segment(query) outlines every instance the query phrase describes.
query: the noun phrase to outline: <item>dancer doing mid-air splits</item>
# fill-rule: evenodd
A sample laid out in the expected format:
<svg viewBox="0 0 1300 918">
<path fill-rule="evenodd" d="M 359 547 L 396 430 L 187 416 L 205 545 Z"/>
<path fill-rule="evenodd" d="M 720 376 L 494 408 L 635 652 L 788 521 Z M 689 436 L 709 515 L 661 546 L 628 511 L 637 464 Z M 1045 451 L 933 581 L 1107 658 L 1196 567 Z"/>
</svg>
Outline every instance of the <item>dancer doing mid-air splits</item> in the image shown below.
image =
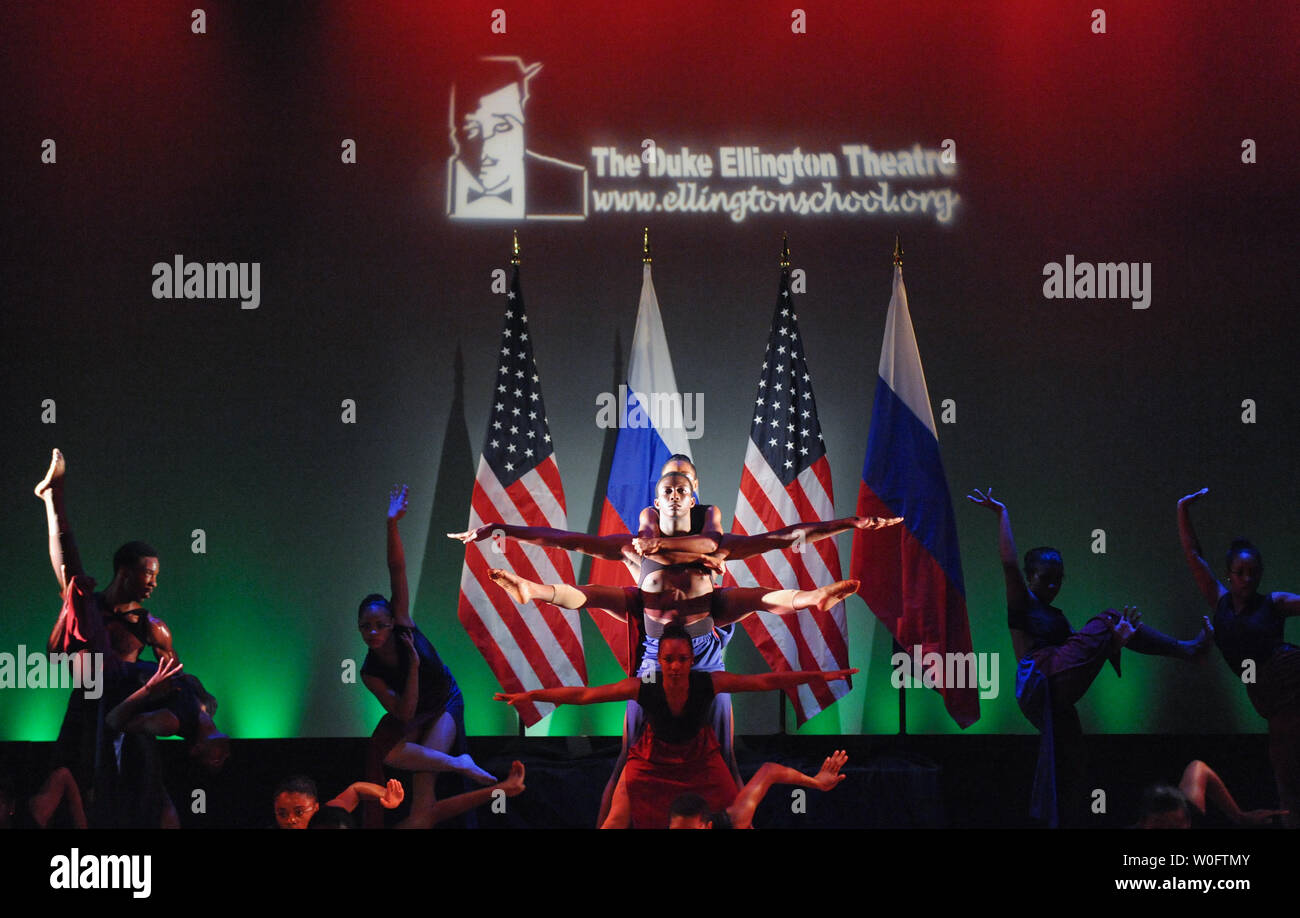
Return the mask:
<svg viewBox="0 0 1300 918">
<path fill-rule="evenodd" d="M 464 700 L 453 676 L 409 615 L 409 598 L 404 551 L 397 524 L 407 511 L 408 487 L 392 488 L 387 517 L 387 553 L 392 598 L 373 593 L 362 600 L 358 610 L 358 627 L 369 650 L 361 669 L 362 681 L 387 711 L 371 738 L 372 756 L 368 776 L 373 777 L 378 763 L 413 773 L 411 813 L 399 827 L 424 829 L 432 825 L 435 803 L 433 771 L 454 771 L 483 786 L 497 781 L 468 755 L 464 726 Z"/>
<path fill-rule="evenodd" d="M 1233 540 L 1227 553 L 1228 587 L 1218 580 L 1204 557 L 1190 517 L 1191 505 L 1209 492 L 1204 488 L 1178 500 L 1179 539 L 1197 586 L 1214 612 L 1215 641 L 1232 674 L 1244 682 L 1251 703 L 1268 724 L 1270 758 L 1282 808 L 1287 811 L 1284 821 L 1287 828 L 1300 828 L 1300 650 L 1284 640 L 1284 618 L 1300 613 L 1300 595 L 1286 592 L 1259 592 L 1264 565 L 1259 550 L 1246 539 Z"/>
<path fill-rule="evenodd" d="M 670 806 L 683 793 L 694 792 L 705 798 L 712 811 L 723 811 L 735 801 L 739 788 L 722 758 L 714 731 L 707 721 L 708 705 L 715 692 L 756 692 L 792 687 L 817 680 L 836 681 L 858 670 L 792 672 L 740 675 L 723 672 L 705 673 L 692 669 L 693 653 L 689 634 L 679 625 L 668 625 L 659 640 L 661 673 L 651 680 L 631 677 L 606 686 L 541 689 L 518 693 L 497 693 L 494 698 L 512 705 L 531 701 L 558 704 L 584 704 L 637 700 L 644 711 L 647 723 L 630 751 L 628 761 L 614 793 L 612 807 L 601 828 L 665 828 L 668 824 Z"/>
<path fill-rule="evenodd" d="M 1181 642 L 1141 623 L 1137 607 L 1124 607 L 1123 613 L 1110 609 L 1092 618 L 1076 633 L 1062 612 L 1051 604 L 1060 590 L 1065 570 L 1060 552 L 1047 546 L 1027 551 L 1022 575 L 1007 508 L 990 493 L 974 489 L 967 499 L 1000 515 L 998 547 L 1006 585 L 1009 629 L 1018 664 L 1017 699 L 1025 716 L 1043 734 L 1033 793 L 1033 814 L 1055 826 L 1059 814 L 1068 825 L 1081 819 L 1086 807 L 1082 730 L 1075 704 L 1081 699 L 1108 659 L 1119 673 L 1119 654 L 1123 646 L 1140 653 L 1192 660 L 1207 650 L 1212 630 L 1208 622 L 1197 639 Z"/>
</svg>

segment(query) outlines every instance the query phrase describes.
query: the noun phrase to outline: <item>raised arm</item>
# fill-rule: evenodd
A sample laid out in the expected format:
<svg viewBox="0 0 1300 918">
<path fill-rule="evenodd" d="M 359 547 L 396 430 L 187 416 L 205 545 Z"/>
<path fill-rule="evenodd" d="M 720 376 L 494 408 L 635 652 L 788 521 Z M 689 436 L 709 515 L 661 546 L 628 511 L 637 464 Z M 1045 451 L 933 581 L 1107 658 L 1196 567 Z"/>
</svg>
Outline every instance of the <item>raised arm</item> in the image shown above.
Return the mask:
<svg viewBox="0 0 1300 918">
<path fill-rule="evenodd" d="M 1249 811 L 1241 810 L 1221 778 L 1204 761 L 1194 760 L 1185 768 L 1179 787 L 1192 805 L 1203 815 L 1207 812 L 1207 803 L 1211 803 L 1235 825 L 1258 826 L 1269 824 L 1276 817 L 1285 817 L 1289 812 L 1285 810 L 1262 809 Z"/>
<path fill-rule="evenodd" d="M 775 550 L 783 550 L 828 538 L 853 529 L 863 530 L 884 528 L 901 522 L 903 518 L 850 517 L 838 520 L 801 523 L 766 533 L 753 535 L 725 534 L 720 541 L 719 550 L 728 560 L 739 560 Z"/>
<path fill-rule="evenodd" d="M 588 687 L 580 686 L 539 689 L 518 693 L 497 692 L 493 700 L 502 701 L 512 706 L 531 701 L 555 704 L 588 705 L 615 701 L 634 700 L 637 696 L 641 683 L 639 678 L 631 677 L 620 681 L 602 686 Z"/>
<path fill-rule="evenodd" d="M 742 789 L 731 806 L 726 811 L 733 829 L 746 829 L 751 827 L 753 815 L 759 804 L 773 785 L 783 784 L 826 791 L 832 790 L 847 777 L 839 772 L 848 759 L 846 751 L 837 749 L 832 755 L 826 758 L 816 775 L 807 775 L 795 769 L 773 762 L 764 763 Z"/>
<path fill-rule="evenodd" d="M 722 672 L 711 673 L 715 693 L 731 692 L 729 693 L 756 692 L 790 688 L 815 681 L 823 680 L 827 682 L 838 681 L 858 672 L 856 667 L 848 670 L 820 671 L 772 672 L 761 674 L 745 675 Z"/>
<path fill-rule="evenodd" d="M 625 549 L 631 544 L 632 537 L 625 535 L 595 536 L 584 533 L 540 527 L 529 527 L 500 523 L 488 523 L 477 528 L 458 533 L 448 533 L 448 537 L 458 540 L 466 544 L 495 537 L 502 537 L 547 547 L 576 551 L 607 560 L 624 560 Z"/>
<path fill-rule="evenodd" d="M 1184 554 L 1197 586 L 1212 609 L 1216 609 L 1219 601 L 1228 591 L 1215 576 L 1211 567 L 1204 558 L 1199 541 L 1194 530 L 1190 515 L 1190 508 L 1193 503 L 1209 492 L 1206 487 L 1183 497 L 1178 501 L 1178 523 L 1180 540 Z"/>
<path fill-rule="evenodd" d="M 154 705 L 174 689 L 184 667 L 173 655 L 162 660 L 147 682 L 109 712 L 106 719 L 107 726 L 115 732 L 127 732 L 158 736 L 176 735 L 180 729 L 180 722 L 176 715 L 166 708 L 156 709 Z"/>
<path fill-rule="evenodd" d="M 389 507 L 387 515 L 387 559 L 390 576 L 391 606 L 395 624 L 400 627 L 411 628 L 415 625 L 409 614 L 409 596 L 404 549 L 397 524 L 407 511 L 409 488 L 404 485 L 400 487 L 394 486 L 390 493 Z"/>
<path fill-rule="evenodd" d="M 992 496 L 991 488 L 982 493 L 977 488 L 967 497 L 971 502 L 989 509 L 999 515 L 998 551 L 1003 570 L 1007 601 L 1009 622 L 1023 620 L 1030 610 L 1031 597 L 1019 565 L 1019 558 L 1007 507 Z M 1030 646 L 1029 637 L 1023 629 L 1009 623 L 1013 647 L 1017 659 L 1023 659 Z"/>
<path fill-rule="evenodd" d="M 394 778 L 388 780 L 386 786 L 368 782 L 355 782 L 325 805 L 343 808 L 349 812 L 354 811 L 362 799 L 373 799 L 386 809 L 392 809 L 400 805 L 404 798 L 404 789 L 400 781 Z"/>
</svg>

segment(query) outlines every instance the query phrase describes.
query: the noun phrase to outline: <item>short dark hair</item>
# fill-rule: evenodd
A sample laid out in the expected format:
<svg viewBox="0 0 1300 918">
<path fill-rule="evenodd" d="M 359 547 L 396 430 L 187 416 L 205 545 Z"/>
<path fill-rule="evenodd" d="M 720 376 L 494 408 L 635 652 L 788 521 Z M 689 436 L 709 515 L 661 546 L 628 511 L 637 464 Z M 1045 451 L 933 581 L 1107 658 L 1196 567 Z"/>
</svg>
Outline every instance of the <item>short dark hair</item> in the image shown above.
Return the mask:
<svg viewBox="0 0 1300 918">
<path fill-rule="evenodd" d="M 378 606 L 384 609 L 391 616 L 393 613 L 391 603 L 387 597 L 377 593 L 373 593 L 366 596 L 361 602 L 358 608 L 357 615 L 359 621 L 365 610 L 373 606 Z"/>
<path fill-rule="evenodd" d="M 1155 784 L 1146 788 L 1143 793 L 1141 807 L 1140 818 L 1144 818 L 1171 812 L 1181 811 L 1190 815 L 1190 807 L 1188 799 L 1180 789 L 1167 784 Z"/>
<path fill-rule="evenodd" d="M 113 565 L 114 574 L 122 568 L 135 568 L 143 558 L 152 557 L 158 557 L 158 552 L 150 544 L 140 541 L 131 541 L 121 546 L 114 554 Z"/>
<path fill-rule="evenodd" d="M 1233 561 L 1237 555 L 1243 553 L 1253 555 L 1262 572 L 1263 566 L 1262 556 L 1258 549 L 1250 540 L 1243 538 L 1237 538 L 1232 540 L 1226 555 L 1226 568 L 1230 571 Z"/>
<path fill-rule="evenodd" d="M 657 492 L 660 486 L 665 480 L 679 478 L 684 479 L 689 485 L 691 482 L 690 477 L 683 472 L 668 472 L 661 476 L 656 483 L 655 490 Z"/>
<path fill-rule="evenodd" d="M 678 622 L 674 622 L 665 626 L 660 634 L 659 641 L 660 645 L 669 640 L 678 640 L 685 641 L 688 645 L 692 644 L 692 638 L 684 626 Z"/>
<path fill-rule="evenodd" d="M 1059 551 L 1052 547 L 1042 546 L 1030 550 L 1025 554 L 1024 567 L 1026 574 L 1030 574 L 1044 566 L 1054 565 L 1064 567 L 1062 555 Z"/>
<path fill-rule="evenodd" d="M 273 800 L 283 793 L 298 793 L 306 795 L 318 800 L 317 786 L 312 778 L 302 775 L 295 775 L 281 781 L 273 793 Z"/>
</svg>

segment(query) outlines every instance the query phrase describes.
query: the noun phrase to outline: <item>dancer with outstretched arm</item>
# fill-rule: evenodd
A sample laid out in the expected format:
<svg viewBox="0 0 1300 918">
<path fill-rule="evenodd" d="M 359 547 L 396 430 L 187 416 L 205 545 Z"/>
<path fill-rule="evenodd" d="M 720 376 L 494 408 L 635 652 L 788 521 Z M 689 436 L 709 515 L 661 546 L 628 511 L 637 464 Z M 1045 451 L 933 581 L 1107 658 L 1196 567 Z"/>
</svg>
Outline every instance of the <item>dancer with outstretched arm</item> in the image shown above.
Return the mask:
<svg viewBox="0 0 1300 918">
<path fill-rule="evenodd" d="M 1300 595 L 1282 591 L 1259 592 L 1263 569 L 1262 554 L 1249 540 L 1235 539 L 1226 554 L 1227 586 L 1220 582 L 1205 559 L 1191 520 L 1191 506 L 1209 492 L 1204 488 L 1178 500 L 1178 524 L 1181 544 L 1195 582 L 1214 613 L 1214 639 L 1233 676 L 1242 680 L 1251 703 L 1268 724 L 1270 759 L 1287 828 L 1300 828 L 1300 649 L 1284 640 L 1284 619 L 1300 613 Z"/>
<path fill-rule="evenodd" d="M 998 550 L 1004 573 L 1010 635 L 1018 663 L 1016 697 L 1025 716 L 1043 734 L 1033 792 L 1032 814 L 1051 825 L 1080 823 L 1086 810 L 1082 730 L 1075 704 L 1082 698 L 1108 660 L 1119 674 L 1120 649 L 1126 647 L 1139 653 L 1193 660 L 1207 650 L 1211 632 L 1208 623 L 1197 639 L 1181 642 L 1142 623 L 1137 607 L 1125 606 L 1121 613 L 1111 608 L 1092 618 L 1076 633 L 1062 611 L 1051 604 L 1061 589 L 1065 566 L 1060 552 L 1048 546 L 1033 549 L 1025 554 L 1022 574 L 1007 508 L 990 493 L 976 489 L 967 498 L 999 515 Z"/>
</svg>

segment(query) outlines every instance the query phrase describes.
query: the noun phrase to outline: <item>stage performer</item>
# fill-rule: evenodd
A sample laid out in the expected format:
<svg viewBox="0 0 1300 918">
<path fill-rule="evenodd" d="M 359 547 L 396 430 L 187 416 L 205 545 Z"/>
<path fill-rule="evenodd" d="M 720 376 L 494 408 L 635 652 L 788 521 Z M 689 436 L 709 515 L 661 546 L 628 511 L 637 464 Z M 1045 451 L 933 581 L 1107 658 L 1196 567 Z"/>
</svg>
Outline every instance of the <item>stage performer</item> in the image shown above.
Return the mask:
<svg viewBox="0 0 1300 918">
<path fill-rule="evenodd" d="M 710 810 L 704 798 L 694 793 L 680 795 L 672 804 L 668 829 L 753 829 L 752 821 L 755 811 L 773 785 L 782 784 L 825 791 L 833 790 L 847 777 L 839 772 L 849 759 L 846 750 L 837 750 L 824 760 L 820 769 L 815 775 L 808 775 L 787 766 L 774 762 L 764 762 L 755 774 L 741 789 L 733 803 L 724 810 L 717 812 Z"/>
<path fill-rule="evenodd" d="M 690 635 L 680 625 L 668 625 L 660 637 L 660 672 L 649 678 L 630 677 L 614 684 L 596 687 L 568 687 L 496 694 L 495 699 L 514 705 L 528 700 L 558 704 L 589 704 L 636 699 L 648 722 L 631 750 L 603 828 L 662 828 L 667 826 L 670 805 L 682 792 L 700 793 L 714 810 L 723 810 L 734 802 L 739 789 L 721 754 L 717 739 L 707 720 L 708 705 L 715 692 L 757 692 L 791 687 L 818 680 L 834 681 L 855 673 L 856 669 L 826 672 L 812 671 L 740 675 L 723 672 L 706 673 L 691 669 L 694 657 Z"/>
<path fill-rule="evenodd" d="M 774 608 L 759 605 L 766 598 L 781 602 L 775 591 L 734 592 L 734 587 L 715 592 L 710 568 L 721 569 L 724 556 L 736 560 L 819 540 L 855 528 L 878 528 L 898 523 L 901 519 L 856 518 L 797 524 L 772 532 L 751 536 L 727 535 L 720 548 L 717 530 L 718 510 L 710 505 L 702 514 L 693 494 L 699 483 L 689 458 L 674 455 L 665 465 L 663 475 L 657 484 L 655 506 L 642 512 L 643 531 L 635 538 L 624 535 L 598 536 L 534 527 L 524 527 L 494 523 L 450 536 L 466 543 L 500 535 L 547 546 L 579 551 L 610 560 L 624 560 L 639 586 L 648 616 L 635 609 L 630 619 L 616 615 L 629 623 L 630 673 L 652 671 L 657 665 L 658 625 L 680 619 L 691 630 L 697 670 L 712 672 L 724 669 L 723 651 L 731 634 L 730 622 L 760 608 L 784 613 L 808 606 Z M 733 748 L 733 719 L 729 696 L 722 692 L 711 703 L 710 718 L 737 783 L 740 779 Z M 615 784 L 626 759 L 627 750 L 640 731 L 642 718 L 634 700 L 627 708 L 622 749 L 603 797 L 601 822 L 607 813 Z M 714 603 L 725 600 L 737 615 L 726 620 L 708 614 Z M 657 520 L 653 530 L 644 525 L 649 513 Z M 669 603 L 677 608 L 671 616 L 662 610 Z M 617 612 L 600 601 L 593 606 Z"/>
<path fill-rule="evenodd" d="M 1207 651 L 1212 630 L 1207 622 L 1197 639 L 1181 642 L 1141 623 L 1137 608 L 1126 606 L 1122 613 L 1110 609 L 1092 618 L 1076 633 L 1061 610 L 1051 605 L 1060 590 L 1065 570 L 1060 552 L 1047 546 L 1027 551 L 1022 575 L 1007 508 L 988 491 L 974 490 L 967 499 L 1000 515 L 998 547 L 1004 573 L 1010 635 L 1019 666 L 1017 677 L 1017 699 L 1025 716 L 1042 734 L 1032 800 L 1032 814 L 1055 828 L 1063 816 L 1067 825 L 1081 820 L 1086 809 L 1082 730 L 1075 704 L 1081 699 L 1108 659 L 1119 674 L 1119 656 L 1122 646 L 1141 653 L 1193 660 Z"/>
<path fill-rule="evenodd" d="M 1284 641 L 1284 619 L 1300 613 L 1300 595 L 1286 592 L 1259 592 L 1263 570 L 1262 555 L 1252 543 L 1242 538 L 1232 541 L 1226 557 L 1229 587 L 1219 581 L 1204 558 L 1190 516 L 1191 505 L 1209 492 L 1204 488 L 1178 500 L 1179 535 L 1184 553 L 1197 585 L 1214 613 L 1215 642 L 1233 675 L 1243 681 L 1251 703 L 1268 724 L 1270 758 L 1282 808 L 1288 811 L 1284 820 L 1287 828 L 1300 828 L 1300 649 Z"/>
<path fill-rule="evenodd" d="M 411 812 L 401 827 L 429 827 L 436 802 L 433 772 L 452 771 L 480 785 L 492 784 L 497 780 L 475 763 L 468 753 L 464 725 L 464 700 L 453 676 L 409 614 L 409 600 L 404 551 L 397 523 L 407 511 L 408 487 L 392 488 L 387 518 L 387 553 L 392 599 L 374 593 L 363 599 L 358 610 L 358 627 L 369 650 L 361 669 L 362 681 L 387 711 L 373 734 L 367 776 L 376 783 L 382 783 L 382 765 L 413 772 Z"/>
</svg>

